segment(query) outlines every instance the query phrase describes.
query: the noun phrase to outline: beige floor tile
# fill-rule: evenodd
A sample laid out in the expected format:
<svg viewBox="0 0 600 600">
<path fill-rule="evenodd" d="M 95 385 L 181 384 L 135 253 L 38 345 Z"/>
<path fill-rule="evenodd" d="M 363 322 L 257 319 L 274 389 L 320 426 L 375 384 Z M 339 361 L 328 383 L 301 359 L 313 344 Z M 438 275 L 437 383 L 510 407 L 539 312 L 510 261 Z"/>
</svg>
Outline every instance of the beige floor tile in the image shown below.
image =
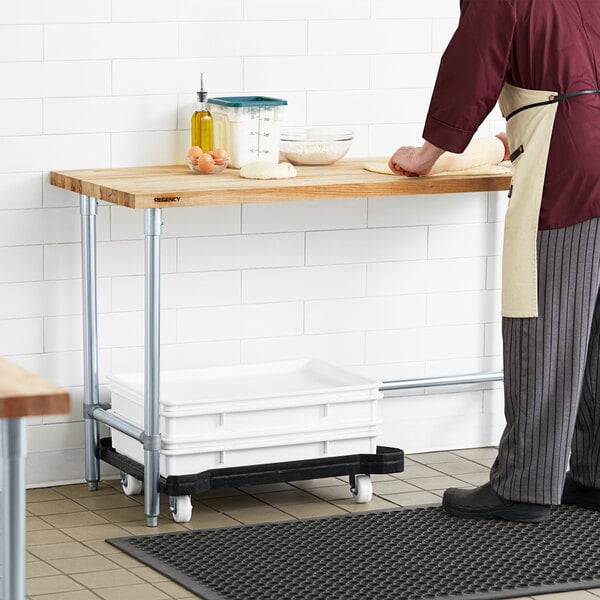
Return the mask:
<svg viewBox="0 0 600 600">
<path fill-rule="evenodd" d="M 74 558 L 93 555 L 94 551 L 79 542 L 65 542 L 49 545 L 30 546 L 28 549 L 33 555 L 43 560 L 70 558 Z"/>
<path fill-rule="evenodd" d="M 27 574 L 27 578 L 42 577 L 46 577 L 56 575 L 60 575 L 60 572 L 50 565 L 43 561 L 36 560 L 28 562 L 26 568 Z"/>
<path fill-rule="evenodd" d="M 32 596 L 44 594 L 53 594 L 84 589 L 81 585 L 72 579 L 65 575 L 55 575 L 57 576 L 42 577 L 30 579 L 27 580 L 27 593 Z"/>
<path fill-rule="evenodd" d="M 103 540 L 112 537 L 120 537 L 128 535 L 128 532 L 116 525 L 108 524 L 100 524 L 81 527 L 63 528 L 62 532 L 78 541 L 82 541 Z"/>
<path fill-rule="evenodd" d="M 297 481 L 291 482 L 294 486 L 303 489 L 310 490 L 314 488 L 328 487 L 337 486 L 344 486 L 348 485 L 346 482 L 334 477 L 325 477 L 327 478 L 314 479 Z"/>
<path fill-rule="evenodd" d="M 140 523 L 145 523 L 146 519 L 143 505 L 137 505 L 126 508 L 118 508 L 98 510 L 93 513 L 113 524 L 115 523 L 128 522 L 136 521 Z"/>
<path fill-rule="evenodd" d="M 165 593 L 171 598 L 179 600 L 179 599 L 189 597 L 190 591 L 172 581 L 168 581 L 164 582 L 160 582 L 153 585 Z"/>
<path fill-rule="evenodd" d="M 82 543 L 93 550 L 97 554 L 102 555 L 106 555 L 122 553 L 120 552 L 122 551 L 102 540 L 89 540 Z M 129 535 L 128 531 L 126 535 Z"/>
<path fill-rule="evenodd" d="M 536 600 L 596 600 L 597 596 L 587 591 L 583 590 L 576 590 L 578 591 L 561 592 L 541 595 L 537 595 L 532 597 Z"/>
<path fill-rule="evenodd" d="M 323 500 L 330 501 L 336 501 L 353 497 L 350 491 L 349 485 L 344 485 L 342 486 L 331 486 L 319 488 L 315 488 L 311 489 L 311 493 L 319 498 Z"/>
<path fill-rule="evenodd" d="M 88 590 L 78 590 L 80 591 L 62 592 L 54 594 L 47 594 L 31 596 L 32 600 L 98 600 L 98 596 L 92 592 Z"/>
<path fill-rule="evenodd" d="M 493 449 L 489 454 L 482 453 L 481 455 L 474 454 L 470 455 L 468 454 L 464 456 L 466 458 L 480 465 L 489 469 L 495 461 L 497 454 L 497 450 Z"/>
<path fill-rule="evenodd" d="M 480 447 L 482 448 L 462 449 L 452 451 L 454 454 L 477 462 L 481 459 L 495 459 L 498 451 L 496 447 Z"/>
<path fill-rule="evenodd" d="M 600 588 L 592 588 L 594 589 L 589 589 L 588 591 L 593 594 L 597 596 L 600 596 Z"/>
<path fill-rule="evenodd" d="M 373 487 L 374 489 L 374 493 L 378 495 L 385 495 L 417 491 L 420 489 L 405 481 L 397 480 L 390 480 L 392 481 L 375 482 Z"/>
<path fill-rule="evenodd" d="M 145 519 L 141 521 L 122 522 L 118 525 L 127 532 L 125 535 L 149 535 L 165 533 L 185 531 L 185 529 L 182 524 L 175 523 L 172 519 L 165 519 L 161 517 L 158 522 L 158 526 L 150 528 L 146 524 Z"/>
<path fill-rule="evenodd" d="M 403 507 L 439 504 L 440 499 L 438 496 L 427 491 L 418 491 L 416 492 L 394 494 L 383 497 L 387 500 Z"/>
<path fill-rule="evenodd" d="M 372 473 L 371 478 L 373 482 L 378 482 L 391 481 L 395 479 L 395 477 L 391 474 L 373 474 Z M 346 477 L 345 480 L 349 482 L 349 481 Z"/>
<path fill-rule="evenodd" d="M 151 568 L 146 566 L 142 566 L 140 567 L 134 567 L 129 569 L 128 571 L 134 574 L 139 578 L 147 582 L 152 583 L 167 581 L 170 580 L 165 576 Z"/>
<path fill-rule="evenodd" d="M 449 462 L 456 458 L 456 456 L 447 451 L 440 451 L 438 452 L 432 452 L 415 454 L 411 454 L 410 457 L 415 462 L 422 464 L 432 465 L 440 463 Z"/>
<path fill-rule="evenodd" d="M 30 531 L 26 533 L 26 543 L 27 547 L 38 545 L 63 543 L 74 541 L 70 537 L 59 530 L 55 529 L 42 529 L 44 530 Z"/>
<path fill-rule="evenodd" d="M 47 529 L 52 529 L 53 526 L 40 518 L 35 516 L 26 516 L 26 531 L 37 531 Z"/>
<path fill-rule="evenodd" d="M 114 563 L 103 556 L 92 555 L 75 558 L 56 559 L 48 560 L 49 564 L 65 574 L 86 573 L 101 571 L 106 571 L 114 569 Z"/>
<path fill-rule="evenodd" d="M 402 480 L 413 478 L 422 477 L 435 476 L 439 475 L 440 471 L 428 466 L 416 463 L 406 466 L 403 472 L 395 475 L 395 478 Z"/>
<path fill-rule="evenodd" d="M 490 475 L 489 470 L 484 470 L 486 471 L 475 473 L 457 474 L 456 477 L 461 480 L 474 486 L 479 486 L 489 482 L 490 480 Z"/>
<path fill-rule="evenodd" d="M 60 529 L 65 528 L 100 524 L 109 522 L 100 516 L 92 512 L 87 511 L 82 507 L 83 512 L 59 514 L 60 515 L 48 515 L 43 517 L 43 520 L 53 526 Z"/>
<path fill-rule="evenodd" d="M 446 475 L 438 475 L 440 476 L 421 478 L 410 479 L 406 481 L 419 489 L 429 490 L 453 487 L 460 487 L 465 485 L 465 482 Z"/>
<path fill-rule="evenodd" d="M 109 569 L 111 570 L 73 574 L 72 578 L 86 587 L 92 590 L 101 587 L 111 587 L 124 586 L 144 583 L 144 580 L 132 572 L 125 569 Z"/>
<path fill-rule="evenodd" d="M 287 505 L 281 508 L 282 510 L 296 518 L 301 519 L 316 518 L 328 516 L 342 515 L 347 513 L 339 507 L 326 502 L 319 502 L 315 503 L 311 502 L 294 505 Z"/>
<path fill-rule="evenodd" d="M 233 510 L 227 514 L 233 518 L 244 524 L 251 524 L 268 522 L 285 521 L 294 519 L 291 516 L 273 507 L 264 504 L 264 508 L 248 508 Z"/>
<path fill-rule="evenodd" d="M 455 475 L 479 473 L 484 473 L 489 474 L 489 468 L 483 466 L 478 463 L 468 460 L 462 460 L 457 462 L 441 463 L 435 464 L 434 466 L 436 470 L 444 474 L 455 476 Z"/>
<path fill-rule="evenodd" d="M 52 500 L 63 500 L 66 498 L 64 496 L 50 488 L 37 488 L 35 489 L 30 489 L 26 490 L 26 503 L 39 502 L 44 502 Z"/>
<path fill-rule="evenodd" d="M 162 600 L 170 598 L 164 592 L 150 584 L 141 584 L 129 586 L 122 586 L 107 588 L 99 588 L 94 591 L 105 600 L 134 600 L 138 598 L 145 600 Z"/>
<path fill-rule="evenodd" d="M 86 508 L 94 511 L 108 509 L 132 507 L 136 507 L 140 504 L 136 498 L 128 496 L 124 494 L 106 494 L 93 497 L 79 498 L 78 497 L 77 502 Z"/>
<path fill-rule="evenodd" d="M 233 510 L 257 508 L 265 506 L 265 503 L 255 497 L 244 495 L 240 495 L 242 496 L 219 498 L 211 498 L 202 501 L 202 504 L 224 513 L 229 513 Z"/>
<path fill-rule="evenodd" d="M 88 491 L 86 483 L 60 486 L 56 486 L 52 489 L 59 493 L 63 496 L 75 500 L 81 498 L 87 498 L 96 497 L 100 495 L 122 493 L 122 491 L 116 489 L 105 482 L 101 481 L 98 485 L 98 489 L 95 491 Z"/>
<path fill-rule="evenodd" d="M 171 533 L 174 531 L 186 531 L 182 524 L 175 523 L 171 517 L 167 518 L 161 517 L 158 518 L 158 525 L 155 527 L 148 527 L 146 524 L 146 516 L 143 520 L 131 521 L 124 521 L 118 525 L 127 532 L 125 535 L 155 535 L 161 533 Z"/>
<path fill-rule="evenodd" d="M 255 496 L 266 504 L 277 507 L 283 507 L 292 504 L 319 502 L 320 500 L 313 495 L 300 490 L 292 490 L 290 491 L 284 491 L 267 493 L 255 494 Z"/>
<path fill-rule="evenodd" d="M 211 509 L 207 510 L 200 510 L 194 505 L 190 522 L 181 524 L 183 526 L 187 529 L 208 529 L 220 527 L 227 527 L 236 526 L 240 524 L 237 520 L 233 519 L 229 516 Z"/>
<path fill-rule="evenodd" d="M 139 567 L 143 563 L 141 563 L 132 557 L 124 553 L 120 552 L 119 554 L 106 555 L 117 567 L 127 569 Z"/>
<path fill-rule="evenodd" d="M 375 496 L 370 502 L 363 504 L 358 504 L 352 499 L 336 501 L 335 504 L 343 509 L 353 513 L 360 512 L 365 512 L 377 510 L 393 509 L 397 509 L 396 505 L 382 498 Z"/>
<path fill-rule="evenodd" d="M 72 513 L 85 510 L 85 508 L 77 503 L 69 499 L 63 499 L 61 500 L 56 500 L 37 502 L 30 502 L 27 506 L 28 510 L 31 514 L 39 516 L 61 514 L 68 513 Z"/>
</svg>

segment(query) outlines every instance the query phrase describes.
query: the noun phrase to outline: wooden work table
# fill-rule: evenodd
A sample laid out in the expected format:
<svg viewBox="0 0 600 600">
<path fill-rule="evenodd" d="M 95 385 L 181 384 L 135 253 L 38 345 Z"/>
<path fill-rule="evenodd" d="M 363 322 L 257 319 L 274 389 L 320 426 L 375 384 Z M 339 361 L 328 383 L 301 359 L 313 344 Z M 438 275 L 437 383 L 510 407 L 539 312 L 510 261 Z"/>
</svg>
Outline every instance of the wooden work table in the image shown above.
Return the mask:
<svg viewBox="0 0 600 600">
<path fill-rule="evenodd" d="M 55 384 L 40 376 L 26 370 L 4 358 L 0 358 L 0 419 L 68 413 L 70 404 L 69 393 Z"/>
<path fill-rule="evenodd" d="M 26 448 L 26 417 L 68 413 L 70 405 L 69 393 L 50 381 L 0 357 L 0 504 L 2 508 L 0 515 L 0 597 L 9 600 L 26 600 L 26 564 L 25 489 L 26 483 L 25 470 Z"/>
<path fill-rule="evenodd" d="M 111 203 L 137 209 L 258 202 L 290 201 L 334 198 L 476 192 L 508 190 L 510 183 L 511 175 L 450 175 L 410 178 L 370 172 L 362 168 L 367 159 L 350 159 L 326 166 L 298 166 L 298 177 L 281 180 L 253 180 L 241 178 L 238 170 L 228 169 L 217 175 L 196 175 L 185 165 L 58 171 L 51 172 L 51 183 L 55 186 Z"/>
<path fill-rule="evenodd" d="M 160 476 L 160 287 L 160 240 L 164 210 L 184 206 L 217 205 L 264 202 L 277 202 L 382 196 L 393 197 L 416 195 L 481 192 L 506 190 L 510 187 L 511 174 L 493 175 L 451 175 L 412 178 L 369 172 L 362 166 L 374 159 L 348 159 L 326 166 L 297 166 L 297 177 L 280 180 L 253 180 L 241 178 L 238 170 L 228 169 L 219 174 L 205 175 L 193 173 L 186 165 L 56 171 L 51 173 L 51 184 L 80 194 L 82 258 L 84 341 L 84 394 L 86 478 L 89 490 L 96 490 L 100 476 L 100 457 L 122 470 L 124 466 L 117 454 L 102 452 L 98 423 L 102 423 L 144 444 L 144 506 L 148 526 L 154 527 L 158 524 Z M 144 218 L 145 258 L 144 282 L 145 290 L 144 318 L 145 322 L 144 355 L 144 429 L 138 427 L 109 411 L 99 404 L 98 368 L 96 236 L 97 200 L 140 210 Z M 203 490 L 193 487 L 181 488 L 178 483 L 170 492 L 170 506 L 180 523 L 191 517 L 190 493 Z M 123 484 L 128 485 L 128 478 L 136 474 L 127 472 Z M 273 482 L 285 475 L 283 470 Z"/>
</svg>

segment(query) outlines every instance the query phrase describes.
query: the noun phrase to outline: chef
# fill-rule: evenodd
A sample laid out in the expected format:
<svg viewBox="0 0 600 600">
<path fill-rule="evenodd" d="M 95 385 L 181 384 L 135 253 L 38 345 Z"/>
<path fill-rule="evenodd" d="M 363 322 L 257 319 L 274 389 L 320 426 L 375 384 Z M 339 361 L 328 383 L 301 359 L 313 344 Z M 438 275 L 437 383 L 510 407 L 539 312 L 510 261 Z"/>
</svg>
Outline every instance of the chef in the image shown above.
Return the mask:
<svg viewBox="0 0 600 600">
<path fill-rule="evenodd" d="M 459 517 L 539 522 L 549 518 L 552 504 L 571 503 L 600 511 L 600 89 L 600 2 L 596 0 L 462 0 L 459 26 L 443 55 L 424 129 L 424 144 L 420 148 L 400 147 L 389 160 L 390 169 L 401 175 L 426 175 L 444 151 L 461 153 L 497 102 L 506 121 L 509 151 L 514 169 L 505 224 L 503 255 L 502 320 L 506 427 L 487 484 L 471 490 L 447 489 L 442 500 L 446 511 Z"/>
</svg>

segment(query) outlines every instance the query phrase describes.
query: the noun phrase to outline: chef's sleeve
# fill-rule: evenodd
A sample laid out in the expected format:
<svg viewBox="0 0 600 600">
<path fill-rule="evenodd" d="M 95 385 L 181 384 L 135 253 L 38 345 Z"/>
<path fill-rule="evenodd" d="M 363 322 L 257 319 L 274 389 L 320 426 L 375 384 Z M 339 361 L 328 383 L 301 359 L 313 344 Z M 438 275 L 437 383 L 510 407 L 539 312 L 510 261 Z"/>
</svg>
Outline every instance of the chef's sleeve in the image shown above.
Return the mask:
<svg viewBox="0 0 600 600">
<path fill-rule="evenodd" d="M 438 147 L 454 153 L 463 152 L 482 122 L 495 106 L 501 91 L 509 66 L 512 43 L 516 20 L 515 0 L 461 0 L 461 15 L 458 27 L 442 57 L 423 133 L 423 138 Z"/>
</svg>

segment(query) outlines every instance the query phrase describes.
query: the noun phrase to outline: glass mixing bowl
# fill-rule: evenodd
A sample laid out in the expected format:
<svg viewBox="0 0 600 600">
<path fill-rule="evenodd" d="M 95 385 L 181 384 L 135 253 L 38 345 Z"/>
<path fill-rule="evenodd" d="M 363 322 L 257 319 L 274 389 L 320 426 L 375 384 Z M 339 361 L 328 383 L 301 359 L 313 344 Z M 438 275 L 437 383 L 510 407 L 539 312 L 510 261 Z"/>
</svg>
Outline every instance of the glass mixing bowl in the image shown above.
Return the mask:
<svg viewBox="0 0 600 600">
<path fill-rule="evenodd" d="M 353 131 L 334 127 L 285 127 L 281 129 L 280 140 L 280 160 L 286 160 L 295 165 L 326 165 L 334 163 L 344 157 L 350 148 L 353 138 Z"/>
</svg>

